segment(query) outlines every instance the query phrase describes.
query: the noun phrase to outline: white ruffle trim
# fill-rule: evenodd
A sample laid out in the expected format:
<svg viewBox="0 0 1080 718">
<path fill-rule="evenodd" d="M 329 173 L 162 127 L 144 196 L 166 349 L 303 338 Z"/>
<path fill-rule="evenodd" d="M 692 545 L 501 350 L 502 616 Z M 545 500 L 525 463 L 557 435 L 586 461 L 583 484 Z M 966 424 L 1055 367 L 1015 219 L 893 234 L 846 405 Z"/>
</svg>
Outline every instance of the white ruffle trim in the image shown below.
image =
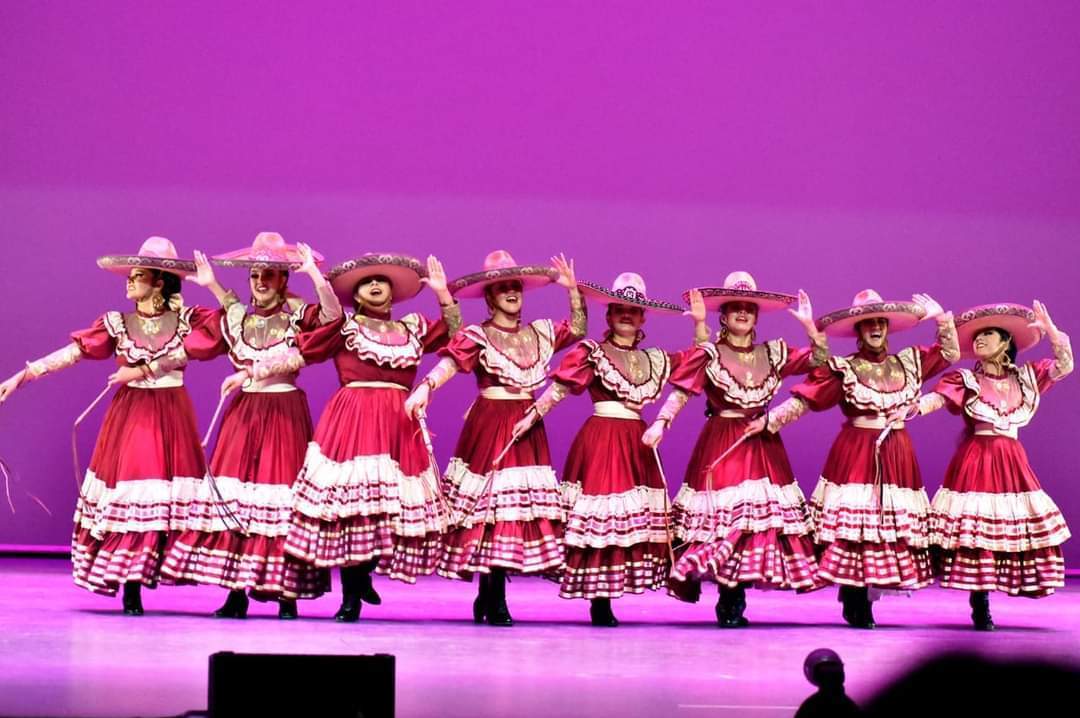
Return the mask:
<svg viewBox="0 0 1080 718">
<path fill-rule="evenodd" d="M 299 477 L 294 485 L 294 510 L 306 516 L 321 521 L 331 522 L 358 516 L 386 515 L 394 517 L 394 534 L 405 536 L 423 536 L 433 532 L 443 532 L 447 526 L 447 519 L 440 507 L 439 489 L 435 475 L 430 467 L 417 477 L 404 474 L 395 460 L 387 454 L 358 456 L 344 462 L 336 462 L 324 456 L 318 444 L 311 441 Z"/>
<path fill-rule="evenodd" d="M 461 458 L 453 457 L 445 473 L 448 498 L 453 513 L 452 522 L 457 527 L 470 527 L 476 523 L 506 522 L 525 522 L 541 519 L 560 522 L 566 520 L 555 472 L 550 466 L 528 466 L 500 469 L 494 472 L 490 487 L 487 475 L 473 473 Z"/>
<path fill-rule="evenodd" d="M 185 482 L 199 482 L 204 480 L 192 477 L 177 477 L 173 479 L 145 479 L 118 482 L 114 488 L 108 488 L 104 481 L 88 470 L 81 488 L 81 492 L 74 517 L 76 525 L 88 530 L 96 538 L 102 538 L 105 533 L 119 533 L 178 530 L 184 528 L 182 518 L 187 513 L 182 496 L 178 491 L 178 486 Z"/>
<path fill-rule="evenodd" d="M 283 484 L 261 484 L 243 481 L 235 477 L 217 476 L 212 479 L 217 488 L 217 492 L 208 480 L 179 479 L 174 482 L 174 497 L 188 508 L 184 528 L 201 531 L 219 531 L 227 529 L 242 529 L 252 534 L 274 537 L 287 535 L 290 527 L 294 496 L 292 486 Z"/>
<path fill-rule="evenodd" d="M 931 508 L 931 543 L 946 549 L 975 548 L 1003 552 L 1022 552 L 1061 545 L 1071 535 L 1059 508 L 1043 490 L 1017 493 L 959 492 L 943 488 L 935 494 Z"/>
<path fill-rule="evenodd" d="M 809 506 L 817 541 L 821 543 L 830 543 L 837 540 L 878 543 L 905 540 L 909 546 L 921 548 L 928 546 L 930 503 L 925 490 L 904 488 L 885 483 L 883 494 L 881 487 L 873 484 L 836 484 L 823 477 L 819 481 L 810 499 Z"/>
<path fill-rule="evenodd" d="M 625 492 L 609 494 L 583 494 L 581 485 L 575 481 L 561 484 L 562 497 L 567 510 L 565 541 L 568 546 L 586 548 L 629 547 L 643 543 L 665 543 L 668 539 L 667 520 L 669 505 L 664 489 L 639 486 Z"/>
<path fill-rule="evenodd" d="M 737 485 L 709 491 L 697 491 L 684 483 L 673 501 L 673 513 L 675 520 L 675 535 L 683 542 L 705 543 L 716 540 L 735 530 L 755 533 L 771 530 L 779 530 L 786 534 L 804 535 L 811 531 L 805 499 L 798 484 L 777 485 L 767 478 L 742 481 Z"/>
</svg>

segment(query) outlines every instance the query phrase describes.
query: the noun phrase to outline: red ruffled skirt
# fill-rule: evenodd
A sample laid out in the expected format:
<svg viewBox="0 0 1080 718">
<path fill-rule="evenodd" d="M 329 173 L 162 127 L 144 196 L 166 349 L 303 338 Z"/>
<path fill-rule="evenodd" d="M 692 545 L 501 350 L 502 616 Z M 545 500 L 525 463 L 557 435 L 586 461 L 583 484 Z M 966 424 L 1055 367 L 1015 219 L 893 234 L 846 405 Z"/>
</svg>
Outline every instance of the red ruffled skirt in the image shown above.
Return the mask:
<svg viewBox="0 0 1080 718">
<path fill-rule="evenodd" d="M 588 419 L 574 441 L 568 454 L 562 489 L 567 515 L 565 534 L 566 563 L 561 580 L 560 596 L 567 598 L 616 598 L 626 593 L 640 594 L 646 590 L 663 587 L 668 569 L 669 514 L 667 493 L 654 452 L 641 442 L 646 425 L 640 420 L 592 416 Z"/>
<path fill-rule="evenodd" d="M 749 419 L 713 416 L 706 422 L 694 448 L 683 485 L 674 502 L 676 557 L 669 584 L 673 595 L 684 600 L 697 600 L 702 580 L 733 588 L 741 584 L 805 591 L 820 587 L 806 501 L 795 479 L 780 436 L 764 432 L 748 438 L 715 466 L 710 479 L 709 469 L 717 459 L 743 436 Z"/>
<path fill-rule="evenodd" d="M 74 519 L 72 543 L 73 578 L 77 585 L 102 595 L 115 595 L 122 584 L 134 581 L 150 587 L 157 586 L 168 531 L 182 528 L 190 506 L 191 493 L 206 489 L 206 467 L 191 400 L 183 387 L 146 389 L 123 386 L 117 391 L 107 411 L 81 488 Z"/>
<path fill-rule="evenodd" d="M 441 551 L 441 536 L 447 521 L 441 502 L 440 489 L 416 423 L 404 413 L 405 391 L 393 388 L 343 387 L 332 397 L 319 422 L 294 488 L 295 501 L 285 549 L 290 556 L 318 567 L 347 566 L 377 561 L 378 572 L 412 584 L 418 576 L 433 573 Z"/>
<path fill-rule="evenodd" d="M 293 503 L 293 487 L 313 431 L 306 396 L 301 390 L 282 392 L 240 393 L 225 411 L 210 469 L 224 502 L 201 503 L 191 509 L 190 515 L 199 528 L 190 528 L 172 536 L 162 571 L 165 582 L 215 584 L 231 590 L 250 590 L 254 596 L 264 598 L 313 598 L 328 590 L 328 572 L 302 563 L 285 554 L 285 540 L 290 528 Z"/>
<path fill-rule="evenodd" d="M 937 574 L 943 587 L 974 591 L 1001 591 L 1011 595 L 1043 597 L 1064 586 L 1064 560 L 1060 547 L 1071 535 L 1058 507 L 1043 490 L 1019 441 L 1005 436 L 971 435 L 964 440 L 951 461 L 942 487 L 932 502 L 931 537 Z"/>
<path fill-rule="evenodd" d="M 931 584 L 933 573 L 929 552 L 929 504 L 910 437 L 905 430 L 892 430 L 880 448 L 881 481 L 876 480 L 875 443 L 881 431 L 845 425 L 832 446 L 820 479 L 809 502 L 818 547 L 819 579 L 838 584 L 902 590 L 918 589 Z"/>
<path fill-rule="evenodd" d="M 536 424 L 512 446 L 497 470 L 492 471 L 493 461 L 510 440 L 514 424 L 523 418 L 531 400 L 496 400 L 479 397 L 472 406 L 444 478 L 447 499 L 452 513 L 452 526 L 446 535 L 438 567 L 439 574 L 451 578 L 469 578 L 473 572 L 488 573 L 494 568 L 522 574 L 550 574 L 559 570 L 564 562 L 562 527 L 565 515 L 542 421 Z"/>
</svg>

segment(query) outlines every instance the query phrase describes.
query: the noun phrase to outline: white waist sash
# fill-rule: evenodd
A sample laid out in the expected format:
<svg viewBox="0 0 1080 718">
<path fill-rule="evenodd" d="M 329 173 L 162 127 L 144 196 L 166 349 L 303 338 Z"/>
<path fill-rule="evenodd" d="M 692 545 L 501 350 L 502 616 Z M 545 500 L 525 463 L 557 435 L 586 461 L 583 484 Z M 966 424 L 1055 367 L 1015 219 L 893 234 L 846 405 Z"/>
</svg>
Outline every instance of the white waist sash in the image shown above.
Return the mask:
<svg viewBox="0 0 1080 718">
<path fill-rule="evenodd" d="M 992 424 L 979 422 L 974 425 L 974 434 L 982 436 L 1000 436 L 1014 439 L 1018 439 L 1018 428 L 1013 426 L 1003 429 L 996 427 Z"/>
<path fill-rule="evenodd" d="M 246 393 L 280 393 L 296 391 L 297 387 L 294 385 L 295 375 L 275 375 L 258 380 L 250 380 L 243 385 L 241 390 Z"/>
<path fill-rule="evenodd" d="M 354 381 L 346 384 L 346 387 L 351 388 L 386 388 L 395 389 L 408 392 L 409 391 L 408 387 L 393 382 L 375 381 Z"/>
<path fill-rule="evenodd" d="M 486 399 L 497 400 L 533 400 L 533 393 L 520 389 L 497 385 L 483 388 L 480 392 L 480 396 Z"/>
<path fill-rule="evenodd" d="M 880 430 L 884 429 L 890 425 L 885 416 L 879 415 L 872 416 L 868 415 L 853 416 L 849 421 L 850 425 L 858 428 Z M 905 428 L 905 421 L 898 421 L 891 424 L 892 430 L 901 430 Z"/>
<path fill-rule="evenodd" d="M 598 401 L 593 404 L 594 411 L 593 416 L 608 418 L 634 420 L 641 420 L 640 412 L 632 409 L 622 402 L 616 401 Z"/>
<path fill-rule="evenodd" d="M 157 389 L 181 387 L 184 385 L 183 378 L 183 371 L 175 370 L 167 373 L 159 377 L 150 379 L 141 379 L 127 383 L 129 386 L 142 389 Z"/>
</svg>

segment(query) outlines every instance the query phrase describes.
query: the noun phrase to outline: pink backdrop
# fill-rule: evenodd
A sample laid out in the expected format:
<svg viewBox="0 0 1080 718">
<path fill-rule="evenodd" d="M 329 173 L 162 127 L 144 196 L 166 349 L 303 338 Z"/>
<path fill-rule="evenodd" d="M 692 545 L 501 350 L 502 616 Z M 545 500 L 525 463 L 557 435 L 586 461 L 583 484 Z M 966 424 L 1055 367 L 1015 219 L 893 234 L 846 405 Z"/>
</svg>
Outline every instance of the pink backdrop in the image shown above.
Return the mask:
<svg viewBox="0 0 1080 718">
<path fill-rule="evenodd" d="M 759 4 L 683 3 L 659 11 L 655 3 L 332 3 L 268 9 L 264 3 L 53 3 L 0 4 L 0 210 L 4 219 L 3 375 L 65 342 L 66 333 L 123 304 L 123 284 L 92 265 L 99 254 L 132 251 L 151 233 L 171 237 L 184 252 L 233 250 L 266 228 L 312 244 L 334 261 L 374 249 L 439 254 L 453 277 L 476 270 L 487 251 L 502 246 L 529 263 L 563 250 L 577 259 L 579 277 L 607 283 L 625 269 L 644 273 L 652 295 L 674 299 L 688 286 L 717 283 L 732 269 L 748 269 L 767 290 L 809 290 L 819 314 L 845 305 L 867 285 L 892 298 L 927 291 L 955 310 L 986 301 L 1043 299 L 1065 331 L 1079 332 L 1080 143 L 1076 129 L 1080 99 L 1080 5 L 1073 3 L 821 3 Z M 0 409 L 0 453 L 18 472 L 15 515 L 0 507 L 0 544 L 64 544 L 75 496 L 68 446 L 71 421 L 97 392 L 111 368 L 90 362 L 22 390 Z M 1080 490 L 1075 488 L 1080 382 L 1075 377 L 1050 393 L 1023 438 L 1035 468 L 1074 526 L 1080 525 Z M 840 418 L 834 413 L 807 417 L 786 439 L 803 489 L 811 490 Z M 928 488 L 936 489 L 961 428 L 957 419 L 941 413 L 912 426 Z M 440 460 L 447 460 L 474 386 L 461 377 L 437 397 L 432 417 Z M 702 419 L 700 399 L 686 410 L 663 446 L 669 477 L 677 486 Z M 589 408 L 583 399 L 568 401 L 547 421 L 558 466 Z M 188 382 L 206 426 L 224 361 L 191 368 Z M 309 369 L 302 380 L 317 416 L 336 383 L 330 366 Z M 672 349 L 688 343 L 688 322 L 657 319 L 647 325 L 649 340 Z M 565 314 L 563 293 L 551 288 L 528 296 L 529 316 Z M 765 318 L 761 333 L 801 340 L 792 318 Z M 83 462 L 89 457 L 100 409 L 80 434 Z M 922 327 L 892 344 L 930 340 L 932 328 Z M 51 519 L 29 502 L 24 488 L 46 500 Z M 221 270 L 225 282 L 243 290 L 244 274 Z M 188 302 L 210 301 L 197 287 L 188 287 Z M 481 303 L 465 306 L 466 319 L 482 318 Z M 1080 549 L 1066 545 L 1070 565 L 1080 566 Z M 434 313 L 434 300 L 422 296 L 414 305 Z M 590 322 L 594 336 L 604 328 L 599 310 Z"/>
</svg>

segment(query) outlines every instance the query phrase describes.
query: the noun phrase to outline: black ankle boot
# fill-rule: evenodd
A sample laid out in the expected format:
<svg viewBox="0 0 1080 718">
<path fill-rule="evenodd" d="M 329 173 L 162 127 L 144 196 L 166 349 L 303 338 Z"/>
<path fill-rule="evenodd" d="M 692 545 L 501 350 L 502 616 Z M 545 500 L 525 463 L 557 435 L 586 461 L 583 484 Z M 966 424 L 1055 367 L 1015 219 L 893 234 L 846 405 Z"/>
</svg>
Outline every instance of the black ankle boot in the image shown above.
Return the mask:
<svg viewBox="0 0 1080 718">
<path fill-rule="evenodd" d="M 875 627 L 871 605 L 866 587 L 856 587 L 841 585 L 839 589 L 839 597 L 843 605 L 843 618 L 849 625 L 856 628 L 871 629 Z"/>
<path fill-rule="evenodd" d="M 334 618 L 337 622 L 357 622 L 360 616 L 361 606 L 361 599 L 360 590 L 362 583 L 363 568 L 356 566 L 343 566 L 340 570 L 340 575 L 342 587 L 342 603 Z"/>
<path fill-rule="evenodd" d="M 492 626 L 513 626 L 513 621 L 508 609 L 505 596 L 506 576 L 505 572 L 501 570 L 493 570 L 490 577 L 488 601 L 486 616 L 487 623 Z"/>
<path fill-rule="evenodd" d="M 382 601 L 380 596 L 376 591 L 373 585 L 372 575 L 377 566 L 378 562 L 376 559 L 361 567 L 361 572 L 359 575 L 359 593 L 362 601 L 371 605 L 381 605 Z"/>
<path fill-rule="evenodd" d="M 868 629 L 872 629 L 876 628 L 876 622 L 873 615 L 873 603 L 870 599 L 868 593 L 868 589 L 864 589 L 865 594 L 863 612 L 863 620 L 861 628 Z"/>
<path fill-rule="evenodd" d="M 297 601 L 294 599 L 279 599 L 278 604 L 278 617 L 282 620 L 293 620 L 298 618 Z"/>
<path fill-rule="evenodd" d="M 857 627 L 860 621 L 861 603 L 858 601 L 853 588 L 845 585 L 840 585 L 838 591 L 838 598 L 842 605 L 842 614 L 843 618 L 847 624 L 853 627 Z"/>
<path fill-rule="evenodd" d="M 141 583 L 137 582 L 125 582 L 123 586 L 122 605 L 124 615 L 139 616 L 144 615 L 144 610 L 141 601 Z"/>
<path fill-rule="evenodd" d="M 608 598 L 591 598 L 590 613 L 591 622 L 593 626 L 608 627 L 617 627 L 619 623 L 612 610 L 611 600 Z"/>
<path fill-rule="evenodd" d="M 994 631 L 996 627 L 991 617 L 989 594 L 987 591 L 972 591 L 969 598 L 969 603 L 972 609 L 972 617 L 974 628 L 980 631 Z"/>
<path fill-rule="evenodd" d="M 478 593 L 472 605 L 474 623 L 480 624 L 484 622 L 488 606 L 490 589 L 490 576 L 487 574 L 479 574 L 479 586 Z"/>
<path fill-rule="evenodd" d="M 214 617 L 223 618 L 235 618 L 242 619 L 246 618 L 249 602 L 248 598 L 243 590 L 230 590 L 225 602 L 221 607 L 214 612 Z"/>
<path fill-rule="evenodd" d="M 746 606 L 745 589 L 741 586 L 732 589 L 720 585 L 718 601 L 716 605 L 716 615 L 718 625 L 723 628 L 739 628 L 748 626 L 749 622 L 743 615 Z"/>
</svg>

